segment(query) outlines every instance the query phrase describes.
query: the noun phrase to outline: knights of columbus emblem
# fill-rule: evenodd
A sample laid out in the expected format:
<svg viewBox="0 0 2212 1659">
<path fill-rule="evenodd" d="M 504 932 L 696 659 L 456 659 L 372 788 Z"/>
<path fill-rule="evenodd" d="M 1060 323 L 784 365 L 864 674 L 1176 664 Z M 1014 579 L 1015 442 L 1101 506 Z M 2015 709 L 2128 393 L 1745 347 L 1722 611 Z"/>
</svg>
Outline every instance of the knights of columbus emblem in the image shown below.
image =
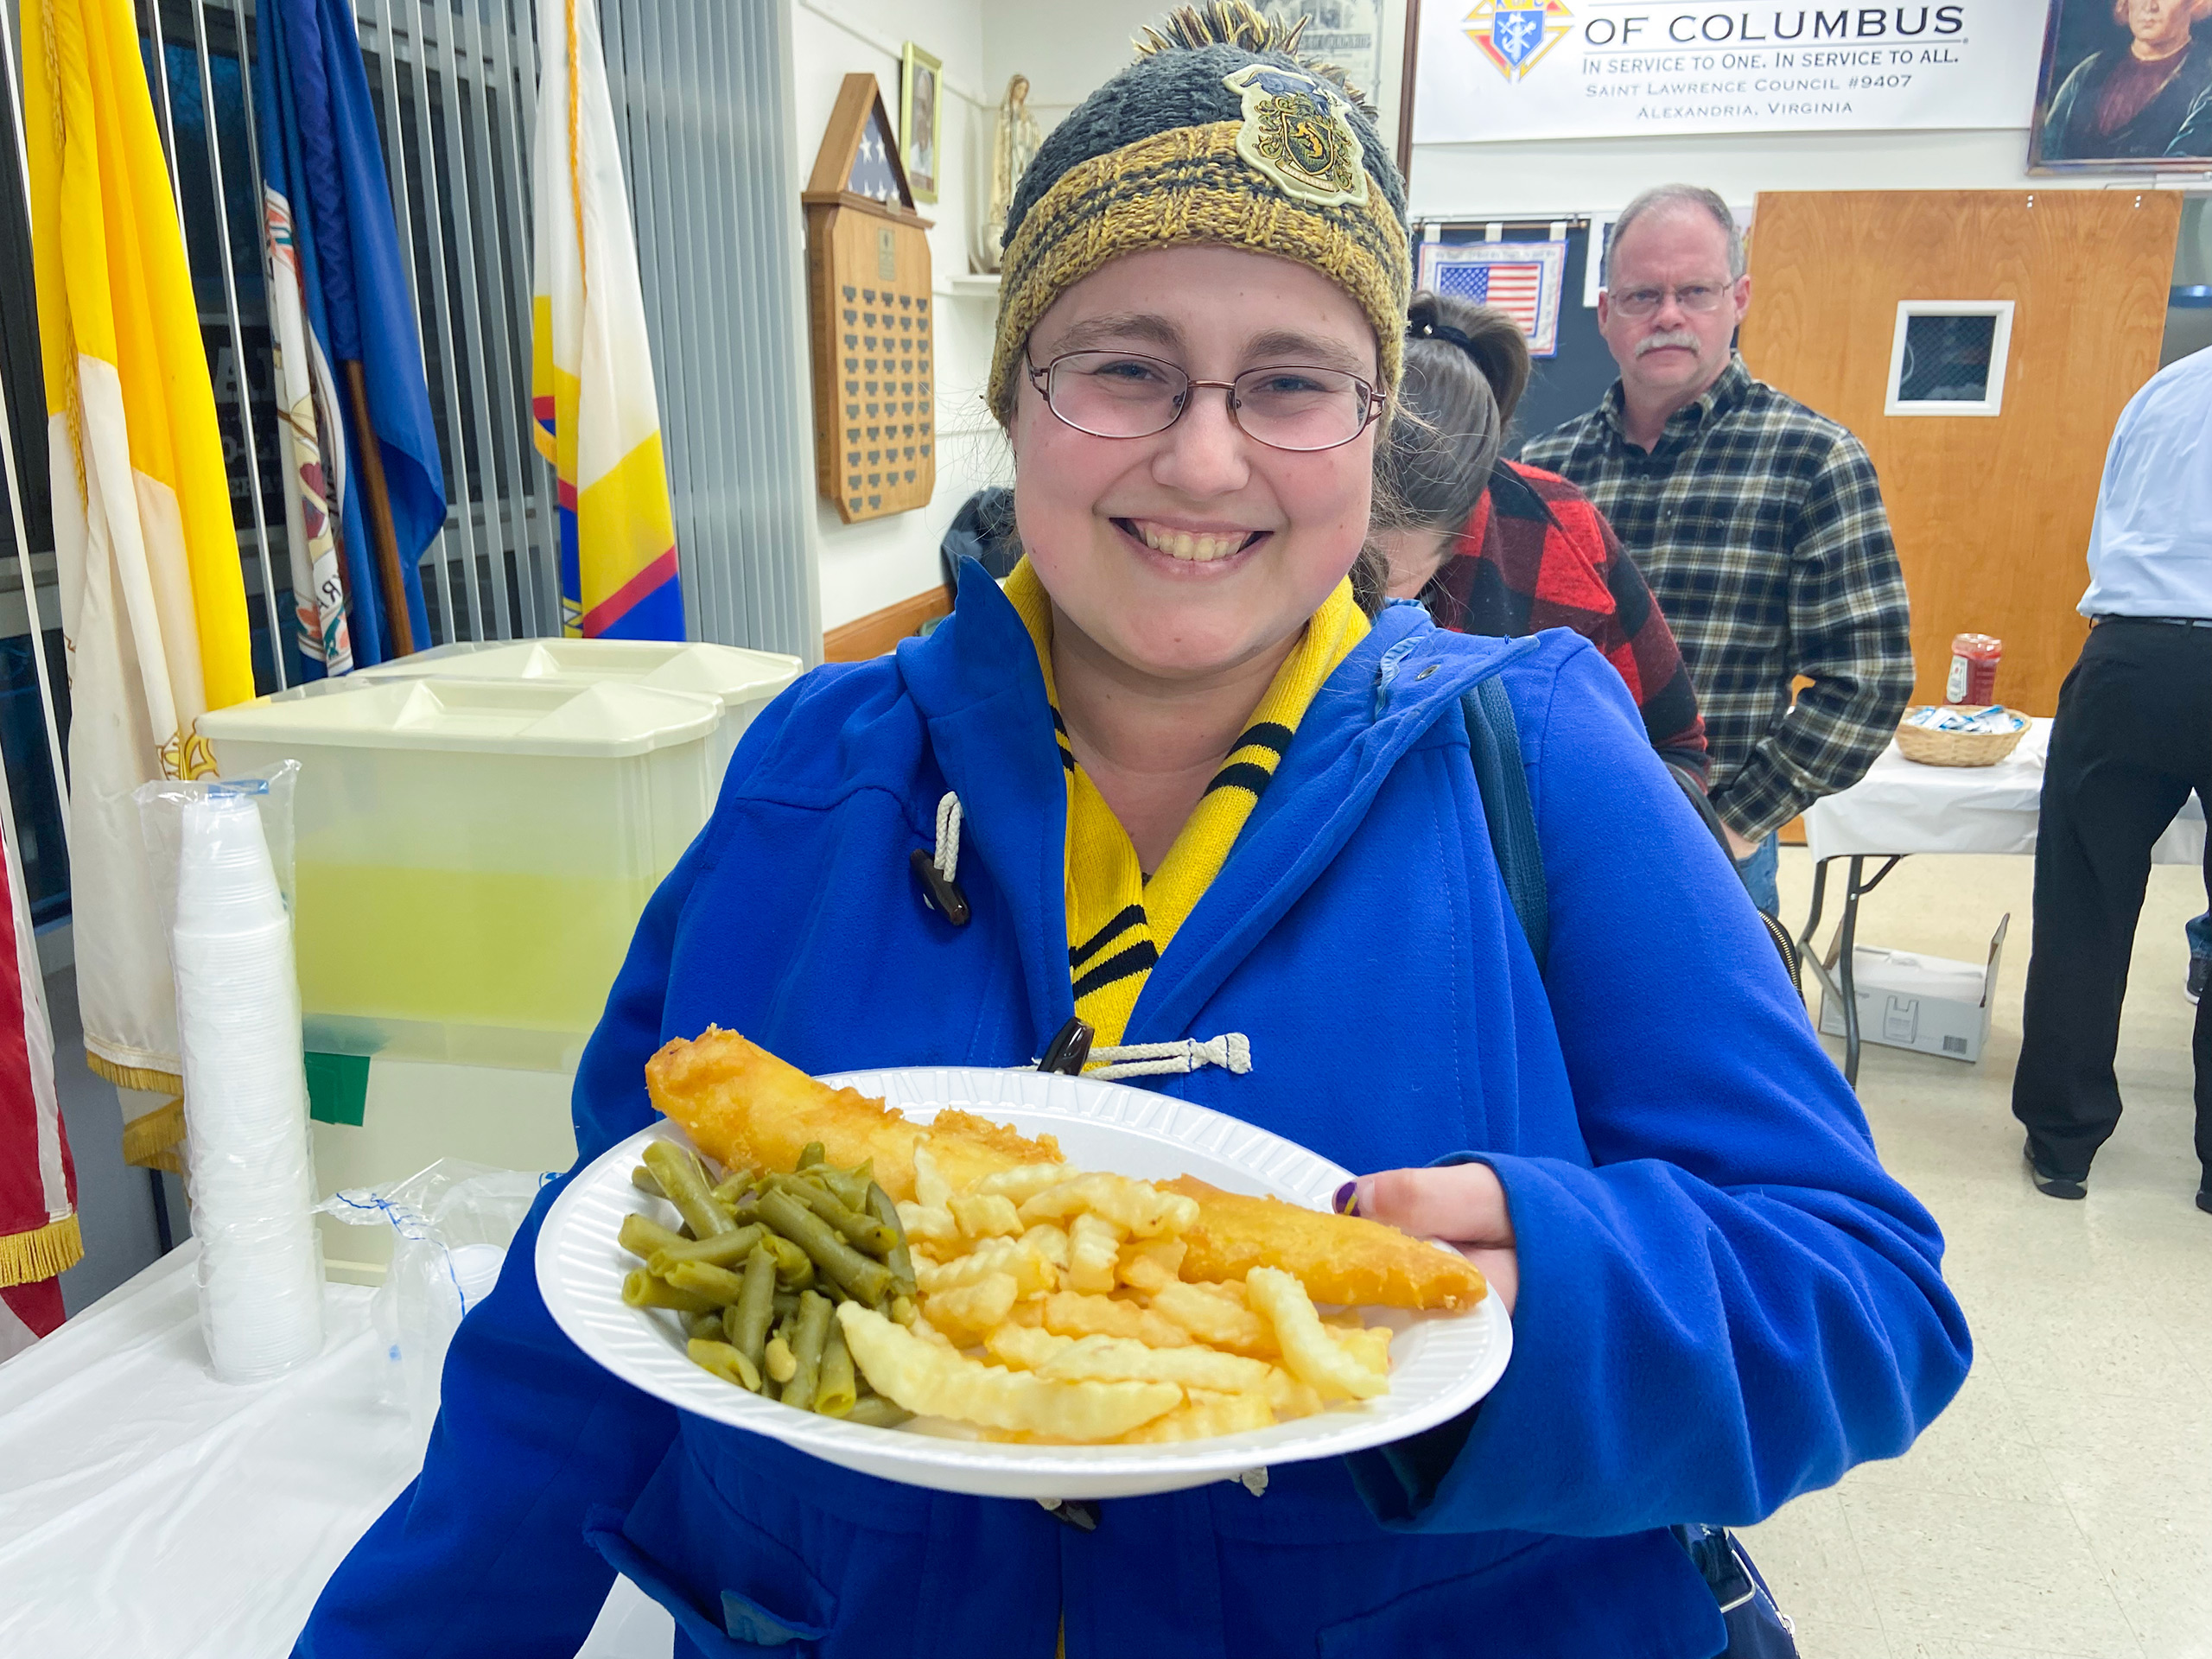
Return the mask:
<svg viewBox="0 0 2212 1659">
<path fill-rule="evenodd" d="M 1224 85 L 1243 100 L 1243 116 L 1236 143 L 1240 156 L 1289 194 L 1324 206 L 1366 202 L 1370 186 L 1359 141 L 1338 92 L 1318 79 L 1271 65 L 1255 63 L 1224 78 Z"/>
<path fill-rule="evenodd" d="M 1522 79 L 1568 30 L 1571 14 L 1560 0 L 1482 0 L 1465 18 L 1465 33 L 1510 82 Z"/>
</svg>

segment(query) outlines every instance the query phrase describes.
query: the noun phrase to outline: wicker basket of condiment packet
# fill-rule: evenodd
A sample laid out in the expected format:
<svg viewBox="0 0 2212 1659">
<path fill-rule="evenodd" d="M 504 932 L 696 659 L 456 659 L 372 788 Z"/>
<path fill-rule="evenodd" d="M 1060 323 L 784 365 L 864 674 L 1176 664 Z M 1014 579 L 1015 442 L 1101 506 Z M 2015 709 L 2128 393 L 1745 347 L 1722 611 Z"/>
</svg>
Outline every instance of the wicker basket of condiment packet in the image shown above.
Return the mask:
<svg viewBox="0 0 2212 1659">
<path fill-rule="evenodd" d="M 1929 713 L 1923 707 L 1908 709 L 1897 731 L 1897 746 L 1906 759 L 1924 765 L 1959 767 L 1992 766 L 2009 756 L 2030 728 L 2027 716 L 2005 709 L 2015 722 L 2010 729 L 1992 732 L 1946 731 L 1915 722 L 1915 716 Z"/>
</svg>

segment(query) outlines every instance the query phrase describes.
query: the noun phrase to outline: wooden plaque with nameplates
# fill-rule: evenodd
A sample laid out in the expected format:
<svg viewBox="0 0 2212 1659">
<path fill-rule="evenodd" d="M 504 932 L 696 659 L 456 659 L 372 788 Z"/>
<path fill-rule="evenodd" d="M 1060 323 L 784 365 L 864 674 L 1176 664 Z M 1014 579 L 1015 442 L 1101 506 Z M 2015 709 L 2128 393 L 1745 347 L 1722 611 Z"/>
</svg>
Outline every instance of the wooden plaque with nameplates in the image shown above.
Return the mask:
<svg viewBox="0 0 2212 1659">
<path fill-rule="evenodd" d="M 924 506 L 934 490 L 936 369 L 928 221 L 917 215 L 893 130 L 874 75 L 858 72 L 845 78 L 803 200 L 805 213 L 817 486 L 849 524 Z"/>
</svg>

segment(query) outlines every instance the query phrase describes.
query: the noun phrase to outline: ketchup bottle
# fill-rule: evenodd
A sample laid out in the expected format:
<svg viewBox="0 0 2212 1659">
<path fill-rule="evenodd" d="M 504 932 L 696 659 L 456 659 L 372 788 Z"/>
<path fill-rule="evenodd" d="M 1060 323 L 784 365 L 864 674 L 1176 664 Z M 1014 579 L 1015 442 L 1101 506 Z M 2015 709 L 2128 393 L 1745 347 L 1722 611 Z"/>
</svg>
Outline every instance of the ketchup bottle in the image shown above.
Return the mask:
<svg viewBox="0 0 2212 1659">
<path fill-rule="evenodd" d="M 2003 651 L 2001 639 L 1980 633 L 1964 632 L 1954 636 L 1945 702 L 1955 705 L 1990 705 L 1995 703 L 1994 682 Z"/>
</svg>

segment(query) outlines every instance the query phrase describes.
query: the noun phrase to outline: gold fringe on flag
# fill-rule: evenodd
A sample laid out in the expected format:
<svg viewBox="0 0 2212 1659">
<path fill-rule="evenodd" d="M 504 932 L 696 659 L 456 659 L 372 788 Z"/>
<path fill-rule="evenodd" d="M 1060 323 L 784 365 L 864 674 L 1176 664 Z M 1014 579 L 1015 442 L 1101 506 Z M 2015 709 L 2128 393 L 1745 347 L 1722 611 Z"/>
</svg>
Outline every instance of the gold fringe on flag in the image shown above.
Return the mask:
<svg viewBox="0 0 2212 1659">
<path fill-rule="evenodd" d="M 182 1147 L 186 1129 L 181 1096 L 182 1080 L 177 1074 L 155 1069 L 122 1065 L 87 1048 L 85 1052 L 88 1070 L 120 1089 L 170 1095 L 172 1098 L 164 1105 L 124 1123 L 122 1138 L 123 1158 L 127 1165 L 167 1171 L 182 1177 L 185 1172 Z"/>
<path fill-rule="evenodd" d="M 79 1217 L 73 1213 L 29 1231 L 0 1236 L 0 1287 L 38 1282 L 56 1276 L 78 1262 L 84 1254 Z"/>
<path fill-rule="evenodd" d="M 163 1170 L 181 1177 L 186 1173 L 183 1154 L 187 1127 L 181 1096 L 124 1125 L 122 1139 L 124 1161 L 133 1166 Z"/>
<path fill-rule="evenodd" d="M 181 1096 L 183 1084 L 180 1074 L 149 1068 L 142 1068 L 122 1065 L 88 1048 L 85 1052 L 87 1066 L 94 1074 L 119 1087 L 148 1092 L 166 1093 Z"/>
</svg>

